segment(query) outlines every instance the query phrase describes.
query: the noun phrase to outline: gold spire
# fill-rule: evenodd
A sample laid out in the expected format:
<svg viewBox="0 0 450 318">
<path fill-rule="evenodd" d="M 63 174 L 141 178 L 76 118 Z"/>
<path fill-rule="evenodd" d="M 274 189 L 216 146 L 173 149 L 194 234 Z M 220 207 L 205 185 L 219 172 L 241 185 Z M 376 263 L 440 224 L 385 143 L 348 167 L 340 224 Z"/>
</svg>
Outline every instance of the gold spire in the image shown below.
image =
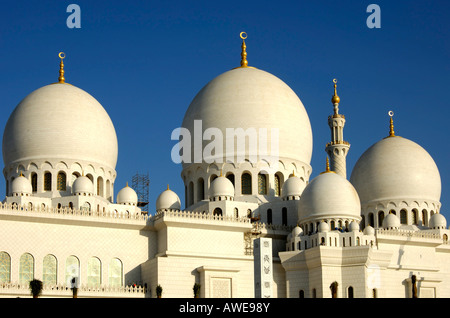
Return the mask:
<svg viewBox="0 0 450 318">
<path fill-rule="evenodd" d="M 389 111 L 388 113 L 390 117 L 390 126 L 389 137 L 395 137 L 394 126 L 393 121 L 393 117 L 394 113 L 393 111 Z"/>
<path fill-rule="evenodd" d="M 65 58 L 65 54 L 64 52 L 60 52 L 59 54 L 60 60 L 61 58 L 60 66 L 58 82 L 61 83 L 65 83 L 64 72 L 64 66 L 63 59 Z"/>
<path fill-rule="evenodd" d="M 329 173 L 335 173 L 335 172 L 330 170 L 330 168 L 329 159 L 327 155 L 326 160 L 326 170 L 320 174 Z"/>
<path fill-rule="evenodd" d="M 340 98 L 337 94 L 337 79 L 333 79 L 334 87 L 334 95 L 333 95 L 331 100 L 333 105 L 335 104 L 339 104 L 340 102 Z"/>
<path fill-rule="evenodd" d="M 126 183 L 126 187 L 130 187 L 128 185 L 128 180 Z"/>
<path fill-rule="evenodd" d="M 247 55 L 246 48 L 245 40 L 247 37 L 247 36 L 246 32 L 241 32 L 240 35 L 240 37 L 243 41 L 241 48 L 242 49 L 241 56 L 241 61 L 240 63 L 241 67 L 248 67 Z"/>
<path fill-rule="evenodd" d="M 169 184 L 167 184 L 167 190 L 171 190 L 169 188 Z"/>
</svg>

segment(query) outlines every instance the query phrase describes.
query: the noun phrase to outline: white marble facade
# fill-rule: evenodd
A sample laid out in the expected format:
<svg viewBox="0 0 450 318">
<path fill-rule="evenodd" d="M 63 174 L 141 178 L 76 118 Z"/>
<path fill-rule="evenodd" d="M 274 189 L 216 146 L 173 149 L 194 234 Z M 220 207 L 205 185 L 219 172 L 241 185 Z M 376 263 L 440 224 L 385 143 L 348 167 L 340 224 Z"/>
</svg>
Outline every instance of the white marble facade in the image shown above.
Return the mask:
<svg viewBox="0 0 450 318">
<path fill-rule="evenodd" d="M 42 297 L 72 297 L 71 280 L 76 277 L 79 297 L 157 297 L 156 286 L 162 286 L 162 297 L 193 297 L 193 284 L 201 284 L 199 297 L 215 298 L 234 297 L 332 297 L 332 285 L 336 287 L 336 297 L 413 297 L 438 297 L 450 297 L 450 257 L 449 230 L 440 210 L 441 183 L 438 168 L 429 154 L 413 141 L 392 134 L 369 148 L 361 157 L 347 181 L 345 159 L 351 145 L 343 139 L 344 116 L 337 113 L 340 100 L 335 89 L 332 101 L 336 113 L 328 119 L 333 136 L 326 150 L 331 161 L 323 173 L 311 180 L 312 132 L 306 108 L 295 93 L 280 79 L 270 73 L 244 65 L 217 76 L 201 90 L 187 109 L 182 126 L 194 133 L 194 120 L 202 120 L 202 130 L 215 127 L 224 131 L 228 128 L 276 128 L 279 137 L 277 161 L 270 161 L 248 147 L 227 149 L 246 158 L 241 162 L 227 162 L 226 153 L 218 155 L 214 162 L 205 159 L 183 163 L 182 180 L 185 186 L 185 208 L 177 194 L 168 188 L 161 192 L 154 210 L 145 215 L 137 205 L 137 193 L 126 185 L 114 196 L 118 147 L 114 127 L 104 108 L 88 93 L 65 82 L 47 85 L 29 94 L 12 112 L 3 135 L 4 175 L 7 187 L 5 198 L 0 206 L 0 297 L 29 297 L 28 281 L 35 277 L 45 282 Z M 82 124 L 70 131 L 60 126 L 66 116 L 76 116 Z M 48 126 L 36 125 L 36 118 L 47 118 L 50 107 L 52 111 Z"/>
</svg>

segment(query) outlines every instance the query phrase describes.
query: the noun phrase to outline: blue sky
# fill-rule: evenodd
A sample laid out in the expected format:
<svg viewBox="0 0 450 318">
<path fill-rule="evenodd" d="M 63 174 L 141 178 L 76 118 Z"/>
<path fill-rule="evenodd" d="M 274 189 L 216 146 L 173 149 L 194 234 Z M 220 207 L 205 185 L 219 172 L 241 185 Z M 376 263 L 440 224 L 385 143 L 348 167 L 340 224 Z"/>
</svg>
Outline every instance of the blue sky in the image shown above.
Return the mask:
<svg viewBox="0 0 450 318">
<path fill-rule="evenodd" d="M 338 93 L 341 98 L 340 112 L 346 115 L 345 139 L 352 144 L 347 158 L 348 176 L 357 160 L 368 147 L 388 135 L 389 109 L 395 112 L 395 130 L 397 134 L 417 142 L 431 154 L 439 168 L 442 181 L 442 213 L 448 217 L 450 202 L 450 149 L 447 145 L 450 89 L 450 20 L 448 16 L 450 5 L 449 1 L 363 1 L 359 0 L 327 1 L 92 1 L 80 0 L 26 1 L 2 1 L 0 17 L 0 91 L 2 96 L 0 123 L 1 132 L 13 108 L 28 94 L 34 90 L 57 80 L 59 64 L 58 52 L 65 51 L 66 81 L 87 91 L 103 105 L 114 123 L 119 143 L 119 152 L 115 194 L 137 173 L 150 174 L 150 208 L 154 209 L 156 198 L 168 183 L 184 202 L 184 186 L 180 177 L 181 166 L 171 162 L 171 149 L 177 142 L 170 140 L 171 132 L 181 124 L 185 111 L 198 91 L 216 76 L 240 65 L 240 31 L 247 31 L 248 64 L 273 74 L 288 84 L 300 97 L 309 115 L 313 131 L 312 179 L 323 170 L 325 158 L 324 146 L 331 139 L 326 117 L 333 111 L 330 100 L 332 93 L 332 78 L 338 78 Z M 367 6 L 372 3 L 379 4 L 381 11 L 381 29 L 371 29 L 366 26 Z M 71 29 L 66 26 L 67 6 L 73 3 L 81 7 L 81 29 Z M 0 193 L 5 193 L 5 181 L 0 180 Z"/>
</svg>

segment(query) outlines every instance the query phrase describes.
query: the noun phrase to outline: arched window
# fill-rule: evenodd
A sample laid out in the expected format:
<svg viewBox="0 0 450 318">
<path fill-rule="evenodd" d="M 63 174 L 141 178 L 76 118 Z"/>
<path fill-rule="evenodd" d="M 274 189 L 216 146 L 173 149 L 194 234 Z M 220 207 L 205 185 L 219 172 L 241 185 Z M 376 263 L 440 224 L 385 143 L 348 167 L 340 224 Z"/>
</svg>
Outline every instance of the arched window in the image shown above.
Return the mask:
<svg viewBox="0 0 450 318">
<path fill-rule="evenodd" d="M 258 194 L 263 195 L 267 194 L 267 177 L 265 174 L 259 173 L 258 176 Z"/>
<path fill-rule="evenodd" d="M 288 208 L 284 207 L 282 209 L 282 225 L 287 225 L 287 209 Z"/>
<path fill-rule="evenodd" d="M 91 204 L 89 202 L 85 202 L 82 207 L 83 210 L 86 211 L 91 211 Z"/>
<path fill-rule="evenodd" d="M 373 298 L 377 298 L 377 289 L 373 288 L 375 289 L 372 289 L 372 296 Z"/>
<path fill-rule="evenodd" d="M 5 252 L 0 252 L 0 283 L 9 283 L 11 278 L 11 259 L 9 254 Z"/>
<path fill-rule="evenodd" d="M 57 283 L 57 260 L 55 256 L 49 254 L 44 257 L 43 262 L 43 284 L 50 285 L 56 285 Z"/>
<path fill-rule="evenodd" d="M 407 224 L 407 211 L 403 209 L 400 212 L 400 220 L 401 224 Z"/>
<path fill-rule="evenodd" d="M 220 208 L 216 208 L 215 210 L 214 208 L 213 215 L 214 216 L 222 216 L 222 210 Z"/>
<path fill-rule="evenodd" d="M 374 218 L 373 213 L 369 213 L 368 218 L 369 216 L 369 225 L 373 227 L 374 227 Z"/>
<path fill-rule="evenodd" d="M 202 178 L 200 178 L 197 183 L 197 202 L 203 200 L 205 195 L 204 190 L 204 179 Z"/>
<path fill-rule="evenodd" d="M 299 298 L 305 298 L 304 291 L 305 290 L 300 290 L 299 293 Z"/>
<path fill-rule="evenodd" d="M 24 253 L 20 258 L 19 271 L 19 283 L 22 284 L 28 284 L 29 282 L 30 281 L 34 279 L 34 259 L 32 255 L 28 253 Z"/>
<path fill-rule="evenodd" d="M 97 195 L 103 197 L 104 195 L 104 182 L 102 177 L 100 175 L 97 179 Z"/>
<path fill-rule="evenodd" d="M 109 280 L 109 285 L 112 287 L 119 287 L 123 285 L 123 278 L 122 280 L 123 274 L 123 267 L 122 263 L 119 259 L 115 258 L 114 258 L 110 261 L 109 266 L 108 272 Z"/>
<path fill-rule="evenodd" d="M 65 274 L 65 281 L 68 287 L 69 286 L 79 286 L 80 284 L 80 263 L 78 258 L 72 255 L 66 259 Z"/>
<path fill-rule="evenodd" d="M 101 284 L 101 264 L 100 260 L 96 257 L 92 257 L 88 260 L 87 277 L 87 282 L 88 286 L 93 287 L 100 286 Z"/>
<path fill-rule="evenodd" d="M 422 225 L 427 226 L 428 226 L 428 215 L 427 210 L 423 209 L 422 212 Z"/>
<path fill-rule="evenodd" d="M 37 192 L 37 175 L 34 171 L 31 175 L 31 180 L 32 190 L 33 192 Z"/>
<path fill-rule="evenodd" d="M 267 224 L 271 224 L 273 223 L 272 214 L 272 209 L 268 209 L 267 212 Z"/>
<path fill-rule="evenodd" d="M 379 211 L 378 214 L 378 227 L 382 227 L 383 222 L 384 218 L 384 213 L 383 211 Z"/>
<path fill-rule="evenodd" d="M 241 179 L 241 191 L 243 195 L 247 195 L 252 194 L 252 179 L 250 174 L 248 173 L 243 173 Z"/>
<path fill-rule="evenodd" d="M 354 291 L 352 286 L 349 286 L 347 291 L 348 293 L 348 298 L 354 298 Z"/>
<path fill-rule="evenodd" d="M 418 211 L 415 209 L 413 209 L 412 212 L 412 224 L 417 225 L 418 223 Z"/>
<path fill-rule="evenodd" d="M 238 208 L 234 208 L 234 217 L 237 218 L 239 217 Z"/>
<path fill-rule="evenodd" d="M 234 187 L 235 185 L 235 177 L 233 173 L 229 173 L 226 177 L 227 178 L 230 180 Z"/>
<path fill-rule="evenodd" d="M 52 176 L 50 172 L 45 172 L 44 177 L 44 191 L 51 191 L 52 185 Z"/>
<path fill-rule="evenodd" d="M 66 191 L 66 174 L 63 172 L 59 172 L 57 176 L 57 190 L 60 191 Z"/>
<path fill-rule="evenodd" d="M 277 173 L 276 175 L 275 173 L 274 180 L 275 196 L 280 196 L 281 194 L 281 182 L 280 177 Z"/>
<path fill-rule="evenodd" d="M 317 296 L 316 290 L 314 287 L 312 290 L 312 298 L 316 298 Z"/>
</svg>

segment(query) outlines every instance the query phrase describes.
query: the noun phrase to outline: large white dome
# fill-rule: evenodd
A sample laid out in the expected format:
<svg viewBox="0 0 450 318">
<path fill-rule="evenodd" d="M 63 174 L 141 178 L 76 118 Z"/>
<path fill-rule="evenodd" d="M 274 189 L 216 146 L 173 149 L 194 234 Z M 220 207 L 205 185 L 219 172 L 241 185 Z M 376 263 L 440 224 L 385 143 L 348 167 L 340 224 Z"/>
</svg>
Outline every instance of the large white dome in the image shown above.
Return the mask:
<svg viewBox="0 0 450 318">
<path fill-rule="evenodd" d="M 387 200 L 414 200 L 439 201 L 441 192 L 441 181 L 438 169 L 434 161 L 427 151 L 415 142 L 399 136 L 385 138 L 371 146 L 358 160 L 352 172 L 350 180 L 356 189 L 363 204 L 373 202 Z"/>
<path fill-rule="evenodd" d="M 233 69 L 218 76 L 208 83 L 195 97 L 191 103 L 185 115 L 182 126 L 190 130 L 192 137 L 194 132 L 194 120 L 202 120 L 202 130 L 204 131 L 209 128 L 219 128 L 223 135 L 223 153 L 215 155 L 226 163 L 226 144 L 232 140 L 226 140 L 226 128 L 236 129 L 241 128 L 245 130 L 251 128 L 258 132 L 260 128 L 267 129 L 268 140 L 267 145 L 267 154 L 271 153 L 270 142 L 272 137 L 271 132 L 272 127 L 279 130 L 279 157 L 299 161 L 309 165 L 312 153 L 312 133 L 308 115 L 301 101 L 291 88 L 278 78 L 270 73 L 254 68 L 246 67 Z M 260 159 L 259 155 L 248 150 L 248 138 L 245 153 L 239 151 L 236 147 L 236 140 L 234 144 L 234 154 L 248 158 L 253 155 Z M 194 142 L 192 144 L 191 151 L 192 163 L 194 158 Z M 204 140 L 202 149 L 212 141 Z"/>
<path fill-rule="evenodd" d="M 82 161 L 92 163 L 106 169 L 115 169 L 118 153 L 118 145 L 116 133 L 110 117 L 100 103 L 88 93 L 72 85 L 56 83 L 42 87 L 32 92 L 19 103 L 7 121 L 3 137 L 3 158 L 5 167 L 18 162 L 34 160 L 59 160 Z"/>
</svg>

